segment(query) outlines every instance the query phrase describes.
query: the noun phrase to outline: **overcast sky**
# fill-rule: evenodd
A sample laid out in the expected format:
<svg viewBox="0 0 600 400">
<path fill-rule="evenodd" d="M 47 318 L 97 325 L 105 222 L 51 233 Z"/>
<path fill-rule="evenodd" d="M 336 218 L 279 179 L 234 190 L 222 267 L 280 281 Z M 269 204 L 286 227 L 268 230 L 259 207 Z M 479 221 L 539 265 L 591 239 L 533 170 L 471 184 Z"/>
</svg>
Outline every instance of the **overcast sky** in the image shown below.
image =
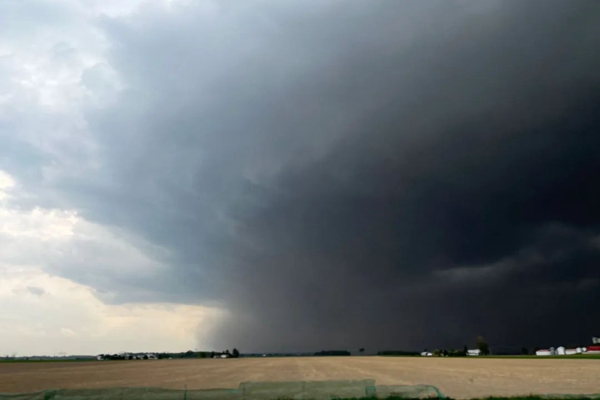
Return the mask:
<svg viewBox="0 0 600 400">
<path fill-rule="evenodd" d="M 0 8 L 0 354 L 88 354 L 124 351 L 238 348 L 242 351 L 380 350 L 461 347 L 482 334 L 492 345 L 547 346 L 586 344 L 600 333 L 600 48 L 600 2 L 552 0 L 341 1 L 185 0 L 2 0 Z"/>
</svg>

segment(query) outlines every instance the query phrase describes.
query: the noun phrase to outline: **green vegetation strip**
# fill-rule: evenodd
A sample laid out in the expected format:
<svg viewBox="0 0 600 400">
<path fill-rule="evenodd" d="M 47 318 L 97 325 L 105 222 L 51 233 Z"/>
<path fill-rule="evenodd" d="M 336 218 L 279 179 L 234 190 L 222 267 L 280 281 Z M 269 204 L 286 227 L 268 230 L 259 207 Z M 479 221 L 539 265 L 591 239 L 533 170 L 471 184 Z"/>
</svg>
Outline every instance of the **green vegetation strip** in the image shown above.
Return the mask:
<svg viewBox="0 0 600 400">
<path fill-rule="evenodd" d="M 592 360 L 596 360 L 600 359 L 600 354 L 584 354 L 582 355 L 567 355 L 545 356 L 511 356 L 493 355 L 489 356 L 469 357 L 470 358 L 485 358 L 508 359 L 573 359 Z"/>
<path fill-rule="evenodd" d="M 57 359 L 29 360 L 24 359 L 8 360 L 0 360 L 0 364 L 5 363 L 57 363 L 80 362 L 88 362 L 97 361 L 96 359 L 84 358 L 80 359 Z"/>
<path fill-rule="evenodd" d="M 581 396 L 575 395 L 562 395 L 565 397 L 561 397 L 561 395 L 551 395 L 547 396 L 527 396 L 505 397 L 489 397 L 470 399 L 471 400 L 551 400 L 596 400 L 600 399 L 600 395 Z M 371 397 L 365 397 L 360 399 L 352 398 L 336 398 L 336 400 L 371 400 L 375 399 L 382 400 L 418 400 L 409 397 L 391 396 L 383 398 Z M 448 397 L 443 397 L 444 400 L 456 400 Z"/>
<path fill-rule="evenodd" d="M 476 360 L 479 359 L 534 359 L 538 360 L 551 359 L 570 359 L 593 360 L 600 360 L 600 354 L 580 355 L 566 355 L 546 356 L 524 355 L 496 355 L 480 356 L 458 357 L 437 357 L 435 356 L 427 357 L 412 355 L 383 354 L 379 356 L 388 357 L 405 357 L 414 358 L 414 357 L 435 359 L 440 358 L 449 358 L 472 359 Z"/>
</svg>

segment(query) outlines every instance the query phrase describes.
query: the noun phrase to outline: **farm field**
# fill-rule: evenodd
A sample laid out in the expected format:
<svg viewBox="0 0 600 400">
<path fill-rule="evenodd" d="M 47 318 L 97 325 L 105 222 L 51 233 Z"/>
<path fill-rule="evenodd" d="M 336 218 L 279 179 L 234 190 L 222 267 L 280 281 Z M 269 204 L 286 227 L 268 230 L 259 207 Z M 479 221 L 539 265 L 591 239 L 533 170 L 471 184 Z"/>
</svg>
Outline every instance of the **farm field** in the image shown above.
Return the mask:
<svg viewBox="0 0 600 400">
<path fill-rule="evenodd" d="M 264 358 L 122 361 L 52 363 L 0 363 L 0 393 L 28 392 L 56 388 L 155 387 L 183 389 L 186 384 L 188 389 L 235 388 L 243 381 L 282 381 L 315 380 L 375 379 L 378 384 L 428 384 L 436 386 L 447 396 L 460 399 L 490 396 L 514 396 L 528 394 L 558 393 L 563 394 L 583 394 L 600 393 L 600 360 L 548 359 L 484 359 L 397 357 L 290 357 L 286 358 Z"/>
</svg>

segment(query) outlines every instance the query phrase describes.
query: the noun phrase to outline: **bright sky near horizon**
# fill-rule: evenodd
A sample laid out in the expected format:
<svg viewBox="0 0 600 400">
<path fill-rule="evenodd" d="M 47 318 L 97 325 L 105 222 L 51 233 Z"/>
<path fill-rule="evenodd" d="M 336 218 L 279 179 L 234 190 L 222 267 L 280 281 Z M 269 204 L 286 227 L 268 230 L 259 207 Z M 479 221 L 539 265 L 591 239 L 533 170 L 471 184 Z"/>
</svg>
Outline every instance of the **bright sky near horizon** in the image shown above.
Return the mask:
<svg viewBox="0 0 600 400">
<path fill-rule="evenodd" d="M 145 290 L 136 283 L 152 277 L 166 266 L 154 255 L 167 252 L 109 223 L 95 223 L 88 220 L 60 199 L 44 199 L 48 204 L 36 204 L 43 191 L 51 191 L 53 184 L 70 175 L 85 175 L 86 170 L 101 168 L 97 154 L 99 150 L 90 133 L 83 113 L 92 109 L 102 109 L 114 100 L 122 86 L 115 71 L 106 63 L 105 54 L 109 44 L 97 25 L 101 18 L 126 18 L 144 2 L 137 1 L 9 1 L 0 3 L 0 146 L 20 157 L 0 157 L 0 168 L 18 162 L 27 165 L 26 154 L 20 153 L 23 149 L 39 157 L 38 170 L 20 171 L 26 174 L 38 174 L 38 186 L 28 187 L 7 171 L 0 169 L 0 338 L 0 355 L 37 355 L 82 354 L 128 351 L 184 351 L 210 345 L 198 332 L 199 325 L 214 323 L 225 314 L 220 308 L 162 301 L 114 301 L 115 291 L 136 293 Z M 111 279 L 131 281 L 111 291 Z M 167 13 L 173 1 L 153 2 Z M 21 148 L 9 146 L 17 141 L 7 139 L 9 135 L 19 139 Z M 69 273 L 76 275 L 80 279 L 69 279 Z M 90 279 L 95 285 L 85 284 Z"/>
</svg>

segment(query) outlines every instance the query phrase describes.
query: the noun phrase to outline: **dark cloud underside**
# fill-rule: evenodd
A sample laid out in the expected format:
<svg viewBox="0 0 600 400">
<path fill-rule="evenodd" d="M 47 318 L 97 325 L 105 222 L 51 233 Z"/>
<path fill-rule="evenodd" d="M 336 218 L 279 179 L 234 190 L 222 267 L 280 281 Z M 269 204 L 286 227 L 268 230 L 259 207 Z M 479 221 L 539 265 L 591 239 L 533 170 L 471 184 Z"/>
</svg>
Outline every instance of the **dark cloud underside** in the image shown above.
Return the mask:
<svg viewBox="0 0 600 400">
<path fill-rule="evenodd" d="M 600 198 L 599 183 L 600 115 L 600 3 L 595 1 L 379 2 L 276 3 L 260 2 L 250 6 L 227 2 L 210 18 L 194 7 L 166 14 L 149 7 L 129 19 L 103 19 L 98 23 L 112 45 L 110 62 L 128 85 L 118 104 L 109 110 L 88 112 L 87 118 L 103 150 L 105 169 L 84 183 L 64 181 L 61 186 L 89 219 L 125 226 L 174 251 L 173 268 L 159 283 L 148 283 L 163 300 L 194 302 L 219 302 L 233 314 L 214 336 L 214 345 L 253 351 L 367 347 L 371 349 L 460 346 L 482 333 L 492 344 L 541 345 L 584 341 L 600 331 L 600 322 L 590 316 L 600 308 Z"/>
</svg>

